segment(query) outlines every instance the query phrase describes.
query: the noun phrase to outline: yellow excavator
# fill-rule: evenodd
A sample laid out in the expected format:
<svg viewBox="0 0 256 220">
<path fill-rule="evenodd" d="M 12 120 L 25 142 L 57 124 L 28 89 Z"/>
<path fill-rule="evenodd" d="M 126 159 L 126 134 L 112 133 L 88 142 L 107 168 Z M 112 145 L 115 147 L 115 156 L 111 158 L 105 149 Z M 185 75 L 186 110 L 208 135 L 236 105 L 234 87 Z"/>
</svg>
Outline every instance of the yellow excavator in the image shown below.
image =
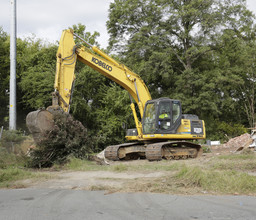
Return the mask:
<svg viewBox="0 0 256 220">
<path fill-rule="evenodd" d="M 68 113 L 70 108 L 72 93 L 74 88 L 76 60 L 78 60 L 87 65 L 118 84 L 128 91 L 131 101 L 131 108 L 135 122 L 136 128 L 127 130 L 126 139 L 131 142 L 106 147 L 105 152 L 105 157 L 110 160 L 132 159 L 145 158 L 151 161 L 165 159 L 182 159 L 199 157 L 203 150 L 200 145 L 190 141 L 206 138 L 204 121 L 198 119 L 197 115 L 186 114 L 182 114 L 181 101 L 167 98 L 152 99 L 147 87 L 141 78 L 122 64 L 118 62 L 103 52 L 95 46 L 93 46 L 74 33 L 72 29 L 68 29 L 63 31 L 58 48 L 55 80 L 52 105 L 45 110 L 41 110 L 30 112 L 27 116 L 26 123 L 36 142 L 43 132 L 52 130 L 54 124 L 52 112 L 62 110 Z M 75 44 L 74 37 L 79 39 L 84 42 L 87 46 L 78 46 Z M 139 119 L 135 107 L 134 101 L 136 102 L 141 121 Z"/>
</svg>

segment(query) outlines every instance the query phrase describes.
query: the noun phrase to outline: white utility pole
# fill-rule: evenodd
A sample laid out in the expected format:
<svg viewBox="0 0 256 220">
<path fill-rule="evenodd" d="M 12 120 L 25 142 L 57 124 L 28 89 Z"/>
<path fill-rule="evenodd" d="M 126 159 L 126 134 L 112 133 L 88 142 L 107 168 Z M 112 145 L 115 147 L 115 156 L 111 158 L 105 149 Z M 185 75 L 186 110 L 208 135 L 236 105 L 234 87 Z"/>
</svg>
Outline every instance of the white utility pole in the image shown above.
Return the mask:
<svg viewBox="0 0 256 220">
<path fill-rule="evenodd" d="M 16 0 L 10 0 L 11 6 L 11 13 L 10 32 L 10 90 L 9 109 L 9 129 L 12 130 L 16 130 Z"/>
</svg>

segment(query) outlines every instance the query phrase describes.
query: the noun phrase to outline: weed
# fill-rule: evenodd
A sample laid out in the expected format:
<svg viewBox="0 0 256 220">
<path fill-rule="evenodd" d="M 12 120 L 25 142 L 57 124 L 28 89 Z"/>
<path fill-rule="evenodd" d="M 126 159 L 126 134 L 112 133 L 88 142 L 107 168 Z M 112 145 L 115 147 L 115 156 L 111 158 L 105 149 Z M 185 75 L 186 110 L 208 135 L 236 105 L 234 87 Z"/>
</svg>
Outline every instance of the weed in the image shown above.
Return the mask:
<svg viewBox="0 0 256 220">
<path fill-rule="evenodd" d="M 211 152 L 211 148 L 209 146 L 205 145 L 202 146 L 203 152 L 204 153 L 210 153 Z"/>
<path fill-rule="evenodd" d="M 117 165 L 114 165 L 112 169 L 114 170 L 112 171 L 119 172 L 123 172 L 128 170 L 128 169 L 127 165 L 121 164 Z"/>
</svg>

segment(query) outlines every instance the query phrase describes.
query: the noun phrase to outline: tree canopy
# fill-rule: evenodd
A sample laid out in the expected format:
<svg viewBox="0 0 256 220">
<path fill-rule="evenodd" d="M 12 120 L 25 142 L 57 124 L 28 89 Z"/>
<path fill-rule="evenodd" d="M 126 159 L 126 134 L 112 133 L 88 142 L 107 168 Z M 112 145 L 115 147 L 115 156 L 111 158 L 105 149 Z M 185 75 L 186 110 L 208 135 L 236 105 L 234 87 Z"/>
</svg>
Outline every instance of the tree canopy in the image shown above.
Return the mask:
<svg viewBox="0 0 256 220">
<path fill-rule="evenodd" d="M 247 9 L 245 0 L 167 0 L 117 0 L 110 4 L 110 11 L 107 26 L 110 35 L 109 44 L 109 49 L 116 52 L 129 67 L 137 71 L 146 82 L 154 98 L 165 96 L 182 100 L 184 113 L 195 113 L 207 122 L 207 127 L 216 126 L 218 121 L 232 125 L 236 123 L 249 127 L 254 126 L 255 115 L 254 110 L 254 60 L 252 54 L 255 47 L 255 17 L 252 12 Z"/>
</svg>

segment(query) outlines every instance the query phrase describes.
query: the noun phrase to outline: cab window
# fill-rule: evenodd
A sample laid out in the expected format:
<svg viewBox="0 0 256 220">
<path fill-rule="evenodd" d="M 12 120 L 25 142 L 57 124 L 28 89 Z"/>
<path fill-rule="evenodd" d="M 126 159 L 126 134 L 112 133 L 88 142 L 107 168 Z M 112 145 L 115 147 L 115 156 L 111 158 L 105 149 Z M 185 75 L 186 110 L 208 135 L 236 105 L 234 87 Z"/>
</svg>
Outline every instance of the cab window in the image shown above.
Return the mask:
<svg viewBox="0 0 256 220">
<path fill-rule="evenodd" d="M 180 103 L 178 102 L 173 102 L 172 111 L 172 118 L 173 124 L 176 122 L 180 115 L 181 110 L 180 105 Z"/>
<path fill-rule="evenodd" d="M 154 133 L 155 131 L 155 117 L 156 113 L 155 108 L 155 103 L 150 103 L 146 105 L 146 108 L 144 116 L 143 131 L 145 134 Z"/>
</svg>

